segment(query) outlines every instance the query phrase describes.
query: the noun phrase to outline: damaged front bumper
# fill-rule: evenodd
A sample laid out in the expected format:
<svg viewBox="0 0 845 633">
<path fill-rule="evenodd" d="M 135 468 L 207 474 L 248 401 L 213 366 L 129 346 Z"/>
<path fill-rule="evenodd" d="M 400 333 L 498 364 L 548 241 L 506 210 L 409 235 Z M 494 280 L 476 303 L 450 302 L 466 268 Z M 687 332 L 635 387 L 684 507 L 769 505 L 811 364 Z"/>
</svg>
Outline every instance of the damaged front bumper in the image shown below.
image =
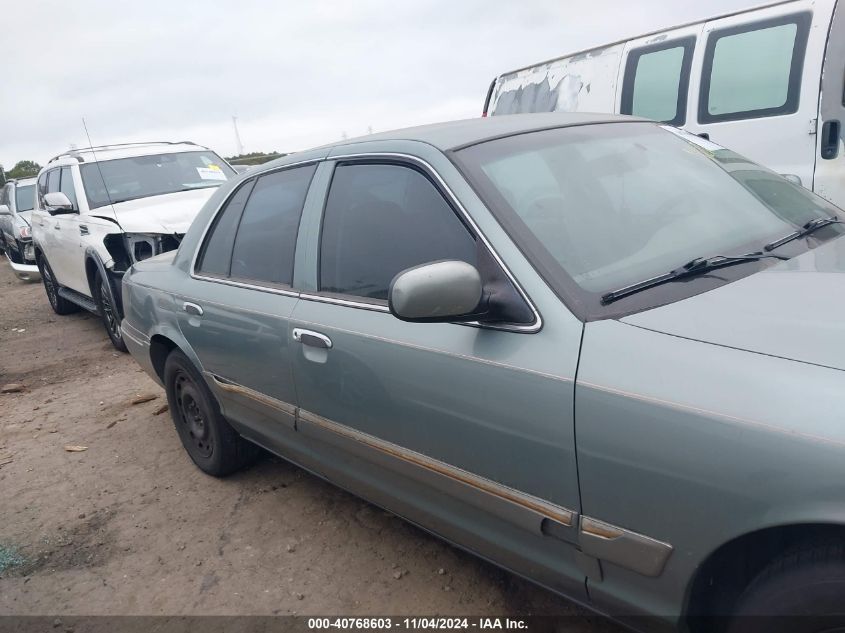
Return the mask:
<svg viewBox="0 0 845 633">
<path fill-rule="evenodd" d="M 41 279 L 40 271 L 35 262 L 34 246 L 31 240 L 23 242 L 18 242 L 19 251 L 18 256 L 24 263 L 17 263 L 12 259 L 7 250 L 6 255 L 7 261 L 19 279 L 30 281 L 37 281 Z"/>
<path fill-rule="evenodd" d="M 19 279 L 30 281 L 37 281 L 41 279 L 40 272 L 38 266 L 34 264 L 19 264 L 12 261 L 6 253 L 6 257 L 11 267 Z"/>
</svg>

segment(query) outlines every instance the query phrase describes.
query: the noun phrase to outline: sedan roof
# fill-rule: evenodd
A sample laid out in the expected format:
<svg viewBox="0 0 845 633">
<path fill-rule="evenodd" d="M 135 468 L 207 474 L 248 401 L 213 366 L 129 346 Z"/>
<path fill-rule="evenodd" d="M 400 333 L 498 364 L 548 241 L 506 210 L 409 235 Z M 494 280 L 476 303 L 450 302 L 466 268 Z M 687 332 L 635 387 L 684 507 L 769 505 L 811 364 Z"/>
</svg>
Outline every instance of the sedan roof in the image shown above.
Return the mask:
<svg viewBox="0 0 845 633">
<path fill-rule="evenodd" d="M 584 113 L 555 113 L 503 115 L 454 121 L 395 130 L 342 141 L 328 145 L 327 147 L 340 147 L 365 142 L 383 140 L 413 140 L 427 143 L 436 147 L 442 151 L 452 150 L 497 138 L 546 129 L 605 123 L 648 121 L 645 119 L 620 115 Z"/>
</svg>

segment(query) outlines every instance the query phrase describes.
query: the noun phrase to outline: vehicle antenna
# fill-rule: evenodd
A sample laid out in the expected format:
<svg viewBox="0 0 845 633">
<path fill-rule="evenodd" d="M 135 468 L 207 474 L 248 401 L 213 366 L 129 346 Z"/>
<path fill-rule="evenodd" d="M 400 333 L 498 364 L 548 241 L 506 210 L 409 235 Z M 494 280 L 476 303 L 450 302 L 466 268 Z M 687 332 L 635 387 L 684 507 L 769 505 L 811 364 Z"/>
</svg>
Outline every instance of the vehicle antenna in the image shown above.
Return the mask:
<svg viewBox="0 0 845 633">
<path fill-rule="evenodd" d="M 85 119 L 83 116 L 82 121 L 83 125 L 89 145 L 89 149 L 91 150 L 96 165 L 107 197 L 109 201 L 109 205 L 111 206 L 115 221 L 120 226 L 114 206 L 113 202 L 110 195 L 108 187 L 105 180 L 91 140 Z"/>
</svg>

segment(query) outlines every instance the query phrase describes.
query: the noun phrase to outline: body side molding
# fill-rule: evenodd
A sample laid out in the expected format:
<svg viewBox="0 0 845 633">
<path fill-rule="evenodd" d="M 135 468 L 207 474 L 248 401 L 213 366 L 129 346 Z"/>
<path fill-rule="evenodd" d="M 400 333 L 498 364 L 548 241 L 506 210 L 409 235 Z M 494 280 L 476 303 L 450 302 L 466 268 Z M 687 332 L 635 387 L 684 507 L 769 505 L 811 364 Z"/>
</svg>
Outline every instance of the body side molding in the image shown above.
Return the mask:
<svg viewBox="0 0 845 633">
<path fill-rule="evenodd" d="M 579 533 L 579 543 L 583 552 L 598 559 L 621 566 L 648 577 L 657 577 L 662 573 L 667 561 L 673 550 L 672 545 L 635 532 L 618 527 L 583 515 L 580 520 Z"/>
</svg>

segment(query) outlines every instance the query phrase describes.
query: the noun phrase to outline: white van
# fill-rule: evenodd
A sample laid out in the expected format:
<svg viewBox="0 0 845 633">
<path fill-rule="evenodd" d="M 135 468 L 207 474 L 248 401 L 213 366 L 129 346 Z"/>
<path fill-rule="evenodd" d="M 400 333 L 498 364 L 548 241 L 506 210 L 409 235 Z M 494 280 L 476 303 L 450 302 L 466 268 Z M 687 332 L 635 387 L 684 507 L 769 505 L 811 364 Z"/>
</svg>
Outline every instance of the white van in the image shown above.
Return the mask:
<svg viewBox="0 0 845 633">
<path fill-rule="evenodd" d="M 801 183 L 841 207 L 845 207 L 845 148 L 842 124 L 845 120 L 845 1 L 837 8 L 837 0 L 799 0 L 781 2 L 655 33 L 555 59 L 501 75 L 491 85 L 484 108 L 484 115 L 553 111 L 611 112 L 637 115 L 668 123 L 712 140 Z"/>
</svg>

